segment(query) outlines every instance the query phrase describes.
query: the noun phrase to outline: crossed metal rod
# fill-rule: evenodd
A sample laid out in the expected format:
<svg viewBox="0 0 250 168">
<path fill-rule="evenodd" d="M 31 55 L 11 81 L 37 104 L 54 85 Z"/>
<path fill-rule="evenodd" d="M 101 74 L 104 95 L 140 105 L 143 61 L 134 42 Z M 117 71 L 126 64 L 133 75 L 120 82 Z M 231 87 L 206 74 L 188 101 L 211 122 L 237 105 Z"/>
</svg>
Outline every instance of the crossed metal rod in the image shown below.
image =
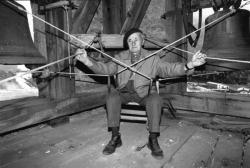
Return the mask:
<svg viewBox="0 0 250 168">
<path fill-rule="evenodd" d="M 6 1 L 17 8 L 22 11 L 33 16 L 35 18 L 54 28 L 63 33 L 85 45 L 91 48 L 109 58 L 110 58 L 110 60 L 117 64 L 124 67 L 124 69 L 116 73 L 118 74 L 126 70 L 129 70 L 138 74 L 152 81 L 152 78 L 151 78 L 135 69 L 132 67 L 143 61 L 151 57 L 167 48 L 188 37 L 204 28 L 217 22 L 229 16 L 235 12 L 236 12 L 236 10 L 232 10 L 228 13 L 223 16 L 220 17 L 206 25 L 196 30 L 177 40 L 154 52 L 142 59 L 128 66 L 128 65 L 116 59 L 111 56 L 87 43 L 82 40 L 81 40 L 67 32 L 66 32 L 63 30 L 44 20 L 37 16 L 18 6 L 14 4 L 9 1 Z M 34 72 L 48 66 L 50 66 L 59 62 L 63 61 L 72 57 L 74 57 L 77 55 L 71 55 L 71 56 L 52 62 L 44 66 L 40 67 L 37 68 L 27 72 L 31 73 Z M 12 77 L 11 77 L 0 81 L 0 84 L 4 82 L 8 81 L 17 77 L 17 75 Z M 241 8 L 245 5 L 247 5 L 247 3 L 246 3 L 239 8 Z M 213 58 L 216 59 L 218 58 Z"/>
<path fill-rule="evenodd" d="M 116 59 L 104 52 L 103 52 L 100 50 L 96 48 L 91 45 L 90 45 L 82 40 L 81 40 L 67 32 L 61 29 L 46 21 L 35 15 L 20 7 L 16 5 L 9 1 L 6 1 L 17 8 L 22 11 L 33 16 L 35 18 L 56 29 L 57 30 L 69 36 L 69 37 L 74 39 L 85 45 L 90 48 L 98 52 L 111 59 L 111 61 L 112 61 L 138 74 L 150 80 L 151 80 L 151 78 L 144 74 L 138 71 L 132 67 L 130 67 L 126 64 Z M 53 66 L 53 61 L 52 64 Z M 67 58 L 66 56 L 65 58 Z M 59 59 L 58 61 L 60 61 Z M 61 61 L 63 61 L 62 59 Z M 56 63 L 58 63 L 57 61 Z M 0 82 L 1 84 L 1 80 Z"/>
</svg>

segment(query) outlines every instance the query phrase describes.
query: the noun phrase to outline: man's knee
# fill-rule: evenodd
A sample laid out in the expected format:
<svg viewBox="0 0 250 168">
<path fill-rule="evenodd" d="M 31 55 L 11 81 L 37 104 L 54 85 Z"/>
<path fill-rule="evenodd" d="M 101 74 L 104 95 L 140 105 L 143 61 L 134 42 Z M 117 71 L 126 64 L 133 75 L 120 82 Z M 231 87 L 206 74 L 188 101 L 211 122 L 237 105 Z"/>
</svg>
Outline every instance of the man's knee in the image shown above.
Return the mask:
<svg viewBox="0 0 250 168">
<path fill-rule="evenodd" d="M 120 101 L 120 96 L 118 91 L 114 90 L 113 91 L 108 94 L 107 93 L 106 101 L 109 102 L 113 102 Z"/>
<path fill-rule="evenodd" d="M 148 103 L 153 104 L 157 104 L 162 105 L 162 99 L 160 95 L 156 93 L 152 93 L 154 94 L 149 95 L 148 100 L 147 99 Z"/>
</svg>

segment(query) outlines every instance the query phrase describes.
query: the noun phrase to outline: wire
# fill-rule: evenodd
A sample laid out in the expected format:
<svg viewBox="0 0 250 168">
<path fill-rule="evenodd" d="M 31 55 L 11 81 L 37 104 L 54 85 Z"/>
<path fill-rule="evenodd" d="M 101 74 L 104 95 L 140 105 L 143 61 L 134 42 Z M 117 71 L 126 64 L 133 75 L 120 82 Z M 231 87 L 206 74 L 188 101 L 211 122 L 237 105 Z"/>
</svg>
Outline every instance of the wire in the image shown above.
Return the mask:
<svg viewBox="0 0 250 168">
<path fill-rule="evenodd" d="M 102 53 L 102 54 L 111 59 L 111 61 L 112 61 L 124 67 L 126 67 L 125 68 L 117 73 L 118 74 L 128 69 L 150 80 L 152 80 L 153 79 L 149 77 L 140 72 L 132 67 L 143 61 L 151 57 L 167 48 L 180 41 L 186 38 L 192 34 L 197 32 L 214 23 L 225 18 L 235 12 L 237 10 L 230 10 L 232 11 L 228 13 L 215 20 L 204 26 L 198 29 L 179 39 L 154 52 L 142 59 L 134 63 L 129 66 L 122 62 L 118 60 L 96 48 L 83 41 L 68 33 L 48 22 L 35 15 L 20 7 L 8 1 L 7 2 L 11 4 L 20 10 L 26 12 L 26 13 L 31 15 L 35 18 L 45 23 L 63 33 L 74 39 L 95 50 L 98 52 Z M 48 64 L 34 69 L 30 71 L 28 71 L 28 73 L 32 73 L 36 71 L 37 70 L 42 69 L 44 68 L 52 65 L 75 56 L 77 56 L 75 55 L 73 55 L 54 62 Z M 1 80 L 0 83 L 2 83 L 8 81 L 17 77 L 17 75 L 15 75 L 15 76 Z M 239 7 L 241 8 L 250 3 L 249 1 L 244 4 Z M 80 52 L 76 55 L 81 54 Z"/>
<path fill-rule="evenodd" d="M 150 80 L 151 80 L 151 78 L 135 69 L 131 67 L 130 67 L 126 64 L 116 59 L 104 52 L 103 52 L 100 50 L 92 46 L 91 46 L 87 43 L 82 40 L 81 40 L 74 36 L 69 33 L 68 33 L 61 29 L 48 22 L 33 14 L 24 9 L 23 9 L 20 7 L 8 1 L 6 1 L 17 8 L 22 11 L 27 13 L 28 14 L 32 15 L 33 17 L 41 21 L 50 26 L 63 33 L 76 40 L 89 47 L 90 48 L 94 49 L 96 51 L 101 53 L 107 57 L 111 59 L 111 61 L 112 61 L 138 74 Z"/>
<path fill-rule="evenodd" d="M 17 77 L 23 76 L 28 74 L 33 73 L 37 71 L 45 68 L 60 62 L 66 60 L 70 58 L 72 58 L 78 55 L 82 54 L 83 53 L 79 53 L 72 55 L 68 57 L 66 57 L 62 59 L 52 62 L 43 66 L 41 66 L 37 68 L 30 70 L 25 73 L 21 74 L 17 74 L 14 76 L 1 80 L 0 79 L 0 84 L 4 82 L 6 82 L 10 80 L 15 79 Z"/>
<path fill-rule="evenodd" d="M 250 61 L 239 60 L 231 59 L 220 58 L 210 57 L 206 57 L 206 59 L 218 60 L 223 61 L 233 62 L 240 63 L 250 63 Z M 195 53 L 185 50 L 172 46 L 170 46 L 170 47 L 183 52 L 185 53 L 192 54 L 192 55 L 195 54 Z M 156 43 L 160 43 L 159 42 L 149 38 L 146 38 L 146 40 L 155 44 Z M 160 46 L 161 45 L 157 44 L 156 45 Z"/>
<path fill-rule="evenodd" d="M 69 19 L 68 7 L 67 6 L 63 6 L 64 9 L 66 14 L 66 18 L 67 30 L 68 34 L 70 32 Z M 70 42 L 69 44 L 70 39 L 68 36 L 67 47 L 67 51 L 68 57 L 70 54 Z M 71 74 L 72 70 L 71 64 L 71 60 L 69 57 L 68 61 L 69 67 L 69 71 Z M 70 78 L 71 80 L 71 76 L 70 74 Z"/>
<path fill-rule="evenodd" d="M 156 51 L 150 54 L 144 58 L 130 65 L 129 67 L 130 68 L 149 58 L 160 52 L 169 47 L 186 38 L 194 33 L 195 33 L 201 30 L 202 29 L 206 28 L 206 27 L 211 25 L 219 21 L 224 19 L 237 11 L 235 9 L 234 10 L 233 8 L 230 12 L 224 15 L 209 23 L 194 31 L 171 43 Z M 128 68 L 124 68 L 124 69 L 119 71 L 117 74 L 118 74 L 128 69 Z"/>
<path fill-rule="evenodd" d="M 108 77 L 111 75 L 99 74 L 91 74 L 79 73 L 75 73 L 61 72 L 50 72 L 56 74 L 69 75 L 74 75 L 87 76 L 97 76 L 104 77 Z"/>
</svg>

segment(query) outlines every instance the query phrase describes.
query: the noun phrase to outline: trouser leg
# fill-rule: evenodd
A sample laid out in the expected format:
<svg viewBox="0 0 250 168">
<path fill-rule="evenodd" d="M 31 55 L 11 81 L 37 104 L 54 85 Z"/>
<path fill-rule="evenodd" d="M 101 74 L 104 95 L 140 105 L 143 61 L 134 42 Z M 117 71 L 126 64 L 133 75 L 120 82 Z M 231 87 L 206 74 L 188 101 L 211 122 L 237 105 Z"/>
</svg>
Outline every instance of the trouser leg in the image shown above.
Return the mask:
<svg viewBox="0 0 250 168">
<path fill-rule="evenodd" d="M 160 94 L 155 93 L 150 95 L 145 99 L 145 100 L 147 116 L 148 116 L 148 120 L 149 132 L 156 132 L 154 133 L 160 132 L 160 122 L 162 107 L 162 98 L 158 95 Z"/>
<path fill-rule="evenodd" d="M 108 127 L 119 127 L 120 125 L 120 120 L 121 106 L 121 102 L 122 104 L 121 98 L 118 91 L 114 90 L 112 92 L 107 95 L 106 104 L 107 111 L 107 115 Z"/>
</svg>

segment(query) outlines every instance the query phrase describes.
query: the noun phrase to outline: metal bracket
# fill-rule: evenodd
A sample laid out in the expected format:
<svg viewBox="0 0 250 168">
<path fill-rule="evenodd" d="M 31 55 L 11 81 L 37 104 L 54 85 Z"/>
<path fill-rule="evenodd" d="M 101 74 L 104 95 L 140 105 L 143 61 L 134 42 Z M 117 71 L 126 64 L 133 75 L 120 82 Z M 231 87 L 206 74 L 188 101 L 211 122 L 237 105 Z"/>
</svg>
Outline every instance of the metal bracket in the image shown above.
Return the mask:
<svg viewBox="0 0 250 168">
<path fill-rule="evenodd" d="M 57 8 L 61 8 L 61 7 L 65 8 L 66 7 L 72 9 L 76 9 L 79 7 L 73 3 L 72 0 L 63 0 L 65 1 L 60 1 L 52 3 L 49 3 L 38 1 L 38 14 L 43 15 L 45 14 L 45 11 Z"/>
</svg>

